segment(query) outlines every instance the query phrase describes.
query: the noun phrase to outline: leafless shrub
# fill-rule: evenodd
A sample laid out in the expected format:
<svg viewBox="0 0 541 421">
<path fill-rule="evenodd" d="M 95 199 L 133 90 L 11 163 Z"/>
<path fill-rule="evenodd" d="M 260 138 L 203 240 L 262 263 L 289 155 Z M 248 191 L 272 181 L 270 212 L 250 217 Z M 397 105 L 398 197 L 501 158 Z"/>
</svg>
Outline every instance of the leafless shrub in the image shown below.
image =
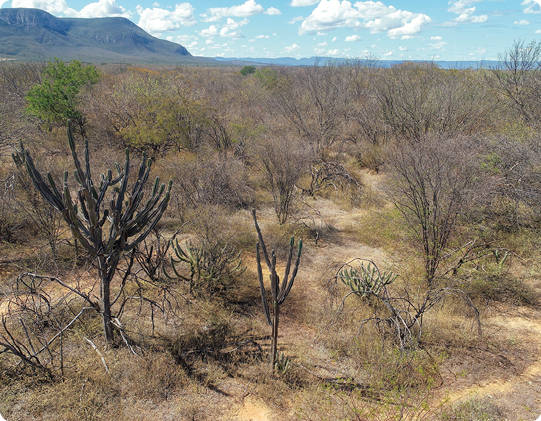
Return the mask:
<svg viewBox="0 0 541 421">
<path fill-rule="evenodd" d="M 332 187 L 335 190 L 343 190 L 351 185 L 360 189 L 360 183 L 352 176 L 350 174 L 342 164 L 336 162 L 332 162 L 325 159 L 314 159 L 309 166 L 309 172 L 310 178 L 308 183 L 303 188 L 303 184 L 298 185 L 304 195 L 314 196 L 318 192 Z"/>
<path fill-rule="evenodd" d="M 460 217 L 473 203 L 479 152 L 472 138 L 456 138 L 430 136 L 420 139 L 415 145 L 402 143 L 396 146 L 389 160 L 389 167 L 391 174 L 388 191 L 393 202 L 404 218 L 422 249 L 427 283 L 431 286 L 436 276 L 440 265 L 445 256 L 445 251 Z"/>
<path fill-rule="evenodd" d="M 541 96 L 540 92 L 541 84 L 541 78 L 539 72 L 541 68 L 541 43 L 533 41 L 528 44 L 523 40 L 515 40 L 510 48 L 503 53 L 499 55 L 499 63 L 491 68 L 491 76 L 488 80 L 490 84 L 503 94 L 507 101 L 508 106 L 524 119 L 527 124 L 537 126 L 541 113 Z"/>
<path fill-rule="evenodd" d="M 380 72 L 380 76 L 376 82 L 377 97 L 380 104 L 385 122 L 389 125 L 396 136 L 412 142 L 420 141 L 425 134 L 468 135 L 482 131 L 491 122 L 490 117 L 495 105 L 485 85 L 481 83 L 477 74 L 470 70 L 440 69 L 435 63 L 412 63 L 406 62 Z"/>
<path fill-rule="evenodd" d="M 346 116 L 349 111 L 350 92 L 355 74 L 355 66 L 343 65 L 332 61 L 322 64 L 317 62 L 312 66 L 301 69 L 276 69 L 278 80 L 270 98 L 270 107 L 278 112 L 282 119 L 288 123 L 295 133 L 311 145 L 316 154 L 320 154 L 323 150 L 343 139 L 343 128 L 347 120 Z"/>
<path fill-rule="evenodd" d="M 487 143 L 487 150 L 483 154 L 480 165 L 486 192 L 481 198 L 480 205 L 484 209 L 484 213 L 478 213 L 470 216 L 474 221 L 484 214 L 483 223 L 495 224 L 502 228 L 508 230 L 517 230 L 522 226 L 532 225 L 539 221 L 541 217 L 539 210 L 541 206 L 541 173 L 539 169 L 541 162 L 541 151 L 536 139 L 530 142 L 518 142 L 505 137 L 498 137 Z"/>
<path fill-rule="evenodd" d="M 176 187 L 172 194 L 172 203 L 182 220 L 186 217 L 187 212 L 200 206 L 217 205 L 232 209 L 248 207 L 253 201 L 253 193 L 247 182 L 247 176 L 246 169 L 242 161 L 230 156 L 207 154 L 200 154 L 195 159 L 183 161 L 180 166 L 178 160 L 166 163 Z"/>
<path fill-rule="evenodd" d="M 292 210 L 296 194 L 296 185 L 299 179 L 303 176 L 311 157 L 311 152 L 306 143 L 299 139 L 289 138 L 284 138 L 270 135 L 265 137 L 264 143 L 261 143 L 258 149 L 258 154 L 262 167 L 262 171 L 267 181 L 267 185 L 273 196 L 274 208 L 280 224 L 284 224 L 287 220 Z"/>
</svg>

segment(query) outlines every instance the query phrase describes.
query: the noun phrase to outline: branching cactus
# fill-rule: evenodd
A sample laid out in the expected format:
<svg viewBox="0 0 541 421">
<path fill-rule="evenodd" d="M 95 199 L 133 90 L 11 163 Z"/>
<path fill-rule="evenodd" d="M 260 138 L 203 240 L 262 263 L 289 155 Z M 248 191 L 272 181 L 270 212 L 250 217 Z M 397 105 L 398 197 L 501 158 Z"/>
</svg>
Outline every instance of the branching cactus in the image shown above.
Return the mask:
<svg viewBox="0 0 541 421">
<path fill-rule="evenodd" d="M 36 168 L 28 150 L 21 145 L 21 150 L 12 155 L 17 166 L 26 167 L 35 187 L 47 202 L 62 214 L 73 235 L 94 258 L 97 263 L 100 286 L 100 303 L 94 303 L 88 296 L 84 297 L 102 314 L 105 337 L 108 343 L 113 341 L 113 318 L 111 308 L 122 291 L 122 285 L 116 299 L 111 299 L 111 284 L 121 256 L 131 251 L 146 238 L 159 221 L 167 207 L 170 198 L 171 180 L 167 188 L 156 178 L 149 197 L 142 207 L 145 185 L 148 181 L 152 161 L 143 156 L 135 182 L 129 193 L 128 182 L 130 167 L 130 159 L 128 149 L 123 170 L 116 164 L 117 175 L 114 179 L 110 168 L 106 174 L 101 174 L 99 185 L 95 185 L 91 172 L 88 141 L 85 141 L 84 156 L 84 165 L 80 162 L 76 149 L 70 122 L 68 125 L 68 141 L 75 167 L 74 176 L 79 186 L 74 199 L 68 184 L 68 171 L 64 172 L 63 185 L 60 191 L 50 173 L 46 175 L 47 182 Z M 111 195 L 106 194 L 111 186 L 115 190 Z"/>
<path fill-rule="evenodd" d="M 272 338 L 270 356 L 271 371 L 275 370 L 277 354 L 278 328 L 279 324 L 279 310 L 291 290 L 298 271 L 303 243 L 299 239 L 297 255 L 293 270 L 290 277 L 291 264 L 293 259 L 294 247 L 294 237 L 291 238 L 288 258 L 282 283 L 280 285 L 280 279 L 276 271 L 276 252 L 272 249 L 270 259 L 256 218 L 256 212 L 253 208 L 252 213 L 259 241 L 256 245 L 256 257 L 259 283 L 264 311 L 268 323 L 272 328 Z M 267 300 L 263 279 L 260 252 L 260 247 L 262 252 L 270 273 L 271 291 L 271 298 L 273 310 L 272 315 L 272 320 Z"/>
<path fill-rule="evenodd" d="M 361 297 L 369 297 L 374 295 L 379 297 L 384 287 L 388 286 L 395 281 L 398 276 L 392 273 L 394 272 L 380 272 L 378 268 L 369 262 L 365 266 L 364 262 L 360 264 L 359 269 L 358 269 L 348 265 L 344 266 L 338 273 L 338 277 L 356 294 Z"/>
<path fill-rule="evenodd" d="M 186 241 L 184 250 L 176 239 L 172 244 L 176 259 L 170 255 L 170 265 L 173 271 L 173 275 L 169 275 L 163 265 L 163 271 L 167 278 L 175 280 L 179 279 L 189 283 L 189 293 L 193 294 L 202 287 L 206 288 L 207 293 L 211 294 L 225 287 L 228 282 L 234 277 L 241 275 L 246 270 L 246 266 L 242 266 L 242 260 L 238 251 L 233 247 L 226 243 L 210 250 L 200 246 L 195 245 L 190 241 Z M 178 263 L 183 263 L 189 267 L 190 273 L 189 277 L 183 275 L 177 267 Z"/>
</svg>

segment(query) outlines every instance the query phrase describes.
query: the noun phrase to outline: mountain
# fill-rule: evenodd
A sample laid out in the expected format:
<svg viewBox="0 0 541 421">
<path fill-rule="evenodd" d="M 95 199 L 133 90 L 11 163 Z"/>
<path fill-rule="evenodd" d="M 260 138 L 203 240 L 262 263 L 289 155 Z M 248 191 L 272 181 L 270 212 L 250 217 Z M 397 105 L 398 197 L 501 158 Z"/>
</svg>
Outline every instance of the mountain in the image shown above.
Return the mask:
<svg viewBox="0 0 541 421">
<path fill-rule="evenodd" d="M 56 57 L 66 61 L 77 59 L 87 62 L 190 64 L 206 64 L 217 63 L 214 59 L 194 58 L 182 45 L 153 37 L 127 19 L 118 17 L 96 18 L 58 18 L 42 10 L 26 8 L 0 8 L 0 59 L 33 60 L 50 60 Z"/>
</svg>

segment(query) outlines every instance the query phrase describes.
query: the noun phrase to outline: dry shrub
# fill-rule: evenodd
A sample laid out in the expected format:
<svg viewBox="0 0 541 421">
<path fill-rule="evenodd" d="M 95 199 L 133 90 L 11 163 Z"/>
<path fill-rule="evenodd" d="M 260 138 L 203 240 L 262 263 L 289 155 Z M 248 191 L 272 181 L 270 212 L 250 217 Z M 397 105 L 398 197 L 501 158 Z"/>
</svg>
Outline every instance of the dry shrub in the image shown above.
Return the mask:
<svg viewBox="0 0 541 421">
<path fill-rule="evenodd" d="M 358 147 L 356 154 L 356 158 L 361 168 L 365 168 L 376 172 L 377 173 L 383 168 L 387 158 L 387 148 L 380 144 L 365 143 L 361 143 Z"/>
<path fill-rule="evenodd" d="M 471 313 L 471 309 L 466 306 L 462 300 L 448 297 L 440 307 L 434 309 L 426 315 L 423 321 L 423 331 L 422 344 L 430 349 L 437 350 L 450 345 L 456 349 L 463 347 L 473 346 L 477 345 L 483 341 L 483 337 L 479 335 L 475 321 Z"/>
<path fill-rule="evenodd" d="M 523 227 L 536 227 L 541 220 L 541 214 L 539 210 L 541 206 L 541 151 L 537 139 L 533 139 L 528 142 L 520 142 L 504 137 L 498 137 L 491 140 L 485 147 L 485 151 L 480 163 L 485 190 L 479 198 L 482 212 L 477 212 L 471 215 L 471 219 L 476 220 L 482 218 L 482 222 L 497 229 L 509 232 L 516 231 Z"/>
<path fill-rule="evenodd" d="M 46 420 L 60 419 L 68 421 L 83 420 L 106 420 L 112 417 L 118 418 L 122 412 L 121 396 L 112 377 L 106 373 L 100 361 L 88 355 L 84 350 L 79 350 L 81 358 L 76 366 L 64 380 L 43 384 L 35 384 L 31 390 L 22 390 L 17 397 L 17 402 L 23 407 L 12 406 L 1 413 L 10 420 L 31 420 L 35 419 Z"/>
<path fill-rule="evenodd" d="M 381 421 L 392 421 L 401 420 L 408 421 L 435 420 L 441 413 L 441 405 L 432 401 L 432 388 L 395 390 L 380 394 L 370 389 L 338 390 L 320 384 L 310 388 L 306 388 L 296 396 L 296 415 L 298 419 L 314 421 L 334 420 Z"/>
<path fill-rule="evenodd" d="M 177 364 L 169 354 L 158 352 L 151 352 L 140 357 L 136 357 L 128 355 L 122 358 L 116 370 L 117 377 L 116 382 L 120 385 L 123 396 L 128 396 L 136 398 L 138 400 L 151 400 L 155 402 L 168 401 L 182 389 L 186 387 L 189 383 L 189 379 L 183 368 Z"/>
<path fill-rule="evenodd" d="M 505 415 L 503 411 L 493 400 L 483 399 L 473 399 L 463 403 L 454 404 L 451 408 L 444 410 L 440 417 L 437 419 L 448 421 L 457 421 L 466 419 L 470 421 L 497 421 L 509 419 Z"/>
<path fill-rule="evenodd" d="M 307 170 L 310 162 L 314 155 L 314 152 L 308 142 L 301 139 L 290 136 L 285 136 L 281 133 L 277 132 L 262 137 L 262 140 L 258 146 L 256 152 L 261 164 L 261 170 L 265 177 L 266 181 L 266 187 L 272 193 L 274 209 L 277 217 L 280 224 L 284 224 L 288 220 L 289 216 L 295 214 L 295 203 L 299 194 L 296 184 L 302 177 Z"/>
<path fill-rule="evenodd" d="M 206 206 L 220 206 L 230 209 L 248 208 L 253 204 L 253 195 L 252 190 L 247 183 L 248 178 L 245 166 L 240 160 L 230 156 L 217 155 L 211 154 L 207 156 L 201 154 L 196 157 L 192 156 L 180 159 L 176 156 L 174 161 L 161 161 L 162 165 L 167 168 L 167 172 L 174 184 L 171 200 L 171 211 L 176 210 L 176 217 L 182 220 L 186 218 L 186 214 L 191 210 Z"/>
<path fill-rule="evenodd" d="M 518 279 L 508 274 L 485 274 L 477 277 L 467 284 L 463 286 L 464 291 L 474 300 L 481 302 L 497 301 L 506 302 L 510 302 L 517 305 L 528 305 L 533 306 L 538 304 L 540 295 L 536 290 L 527 284 L 522 279 Z"/>
</svg>

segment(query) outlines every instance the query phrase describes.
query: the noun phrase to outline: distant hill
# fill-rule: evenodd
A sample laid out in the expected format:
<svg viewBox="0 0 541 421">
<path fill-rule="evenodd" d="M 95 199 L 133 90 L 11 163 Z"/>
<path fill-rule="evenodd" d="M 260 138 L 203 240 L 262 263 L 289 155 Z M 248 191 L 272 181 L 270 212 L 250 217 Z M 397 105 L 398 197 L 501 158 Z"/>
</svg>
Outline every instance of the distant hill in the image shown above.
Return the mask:
<svg viewBox="0 0 541 421">
<path fill-rule="evenodd" d="M 228 58 L 216 57 L 215 60 L 237 66 L 249 64 L 262 65 L 291 66 L 312 66 L 317 60 L 321 65 L 330 60 L 337 62 L 343 62 L 347 59 L 342 58 L 322 57 L 315 57 L 295 59 L 290 57 L 272 58 Z M 495 61 L 485 61 L 481 62 L 475 61 L 432 61 L 443 68 L 456 68 L 461 69 L 485 67 L 497 64 Z M 404 60 L 378 60 L 377 64 L 382 67 L 387 67 L 404 62 Z M 432 60 L 407 60 L 405 61 L 422 62 L 430 61 Z"/>
<path fill-rule="evenodd" d="M 50 60 L 56 57 L 66 61 L 76 59 L 87 62 L 189 64 L 209 65 L 216 60 L 193 57 L 182 45 L 153 37 L 127 19 L 118 17 L 98 18 L 58 18 L 42 10 L 25 8 L 0 8 L 0 59 L 33 60 Z"/>
</svg>

